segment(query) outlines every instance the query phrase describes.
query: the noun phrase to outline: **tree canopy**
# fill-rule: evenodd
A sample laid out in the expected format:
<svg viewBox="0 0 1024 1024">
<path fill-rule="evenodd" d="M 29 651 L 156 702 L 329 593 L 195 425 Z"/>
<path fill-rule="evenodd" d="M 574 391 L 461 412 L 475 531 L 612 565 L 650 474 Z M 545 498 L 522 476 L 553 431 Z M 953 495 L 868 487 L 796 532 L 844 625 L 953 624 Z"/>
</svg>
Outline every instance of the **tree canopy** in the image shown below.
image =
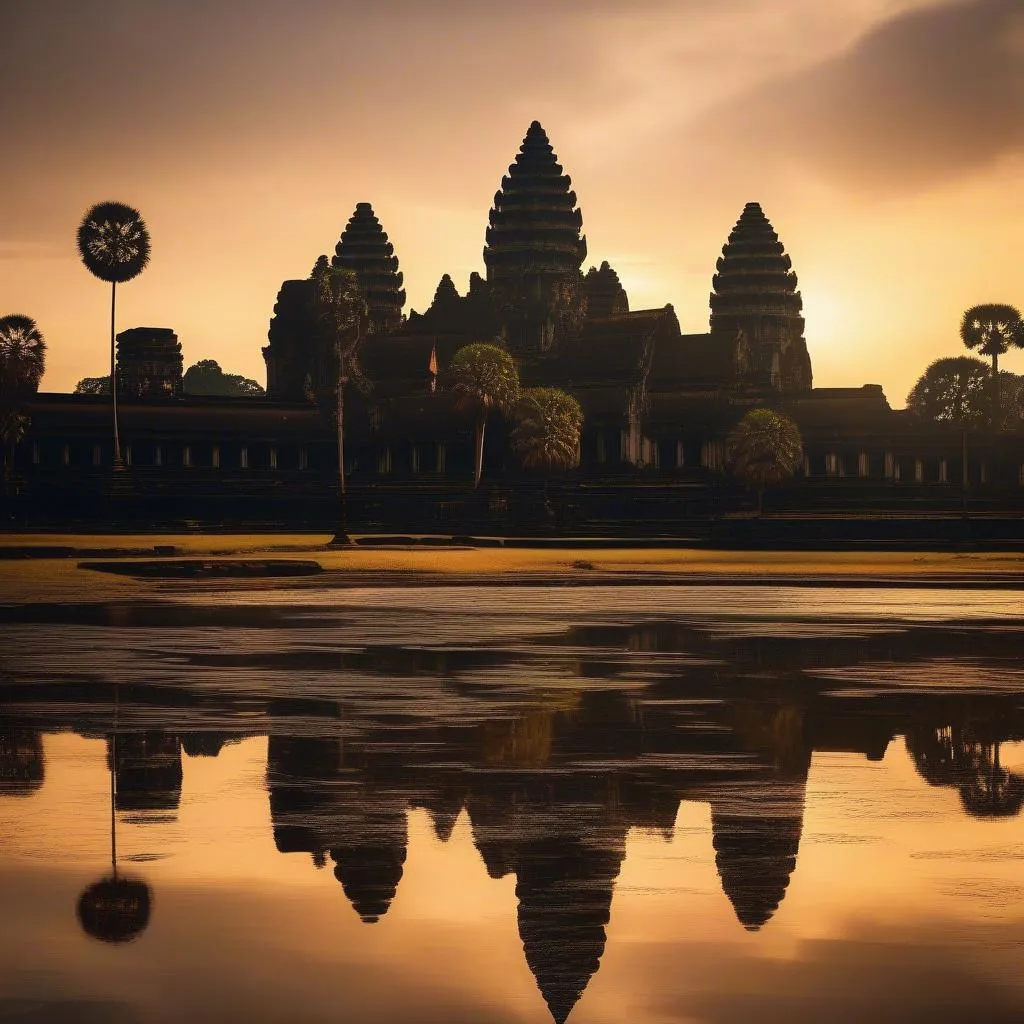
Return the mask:
<svg viewBox="0 0 1024 1024">
<path fill-rule="evenodd" d="M 583 420 L 583 413 L 578 401 L 568 393 L 554 388 L 530 388 L 522 393 L 514 411 L 515 424 L 511 436 L 512 449 L 523 468 L 547 471 L 567 469 L 578 464 L 580 455 L 580 436 Z"/>
<path fill-rule="evenodd" d="M 982 360 L 969 356 L 941 358 L 930 364 L 908 394 L 906 402 L 909 412 L 923 419 L 962 426 L 991 425 L 995 403 L 992 386 L 992 370 Z M 1003 426 L 1019 423 L 1024 416 L 1024 379 L 1002 370 L 999 374 L 1002 394 L 1000 422 Z"/>
<path fill-rule="evenodd" d="M 46 342 L 35 321 L 24 315 L 12 314 L 0 318 L 0 385 L 5 403 L 12 398 L 36 392 L 45 367 Z"/>
<path fill-rule="evenodd" d="M 969 308 L 963 315 L 960 331 L 961 338 L 966 347 L 979 350 L 982 354 L 997 358 L 1013 347 L 1024 347 L 1024 321 L 1019 310 L 1012 306 L 1004 304 L 983 304 Z"/>
<path fill-rule="evenodd" d="M 757 491 L 759 512 L 763 490 L 769 486 L 777 486 L 793 475 L 803 458 L 802 439 L 798 428 L 792 420 L 769 409 L 759 408 L 750 411 L 735 425 L 727 440 L 727 458 L 731 471 L 746 486 Z"/>
<path fill-rule="evenodd" d="M 449 369 L 452 388 L 459 398 L 460 404 L 473 410 L 476 416 L 476 429 L 474 487 L 478 486 L 482 473 L 484 437 L 488 412 L 493 408 L 507 414 L 516 403 L 520 392 L 518 369 L 509 353 L 494 344 L 473 343 L 458 350 L 453 357 Z"/>
<path fill-rule="evenodd" d="M 150 259 L 151 244 L 147 226 L 138 210 L 120 202 L 102 202 L 91 207 L 85 214 L 77 235 L 79 253 L 86 268 L 97 278 L 110 283 L 123 283 L 131 280 L 143 272 Z"/>
<path fill-rule="evenodd" d="M 182 385 L 184 393 L 199 396 L 222 396 L 227 397 L 244 396 L 257 396 L 265 394 L 263 387 L 255 381 L 236 374 L 226 374 L 215 360 L 207 359 L 196 362 L 185 371 Z M 86 377 L 80 385 L 92 379 Z M 81 392 L 85 393 L 100 393 L 98 392 Z"/>
<path fill-rule="evenodd" d="M 511 410 L 519 396 L 519 380 L 518 371 L 512 358 L 507 351 L 493 344 L 475 343 L 460 348 L 452 358 L 449 370 L 452 380 L 452 388 L 466 404 L 485 411 L 494 408 L 504 412 Z"/>
<path fill-rule="evenodd" d="M 110 393 L 110 376 L 103 376 L 101 377 L 88 377 L 80 379 L 74 388 L 74 394 L 85 395 L 105 395 Z"/>
</svg>

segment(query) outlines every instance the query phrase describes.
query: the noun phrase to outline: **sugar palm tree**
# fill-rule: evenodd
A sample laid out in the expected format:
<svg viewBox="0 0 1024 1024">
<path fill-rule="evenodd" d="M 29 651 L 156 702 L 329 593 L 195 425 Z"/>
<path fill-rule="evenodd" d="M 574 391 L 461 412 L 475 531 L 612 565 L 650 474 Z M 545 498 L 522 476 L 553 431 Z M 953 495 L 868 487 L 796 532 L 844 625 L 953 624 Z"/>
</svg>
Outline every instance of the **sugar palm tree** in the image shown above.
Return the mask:
<svg viewBox="0 0 1024 1024">
<path fill-rule="evenodd" d="M 451 359 L 450 370 L 453 389 L 459 397 L 460 405 L 473 411 L 475 419 L 474 489 L 479 485 L 482 473 L 484 442 L 487 419 L 492 408 L 507 414 L 515 404 L 519 395 L 519 380 L 518 371 L 512 357 L 503 349 L 493 344 L 475 343 L 460 348 Z"/>
<path fill-rule="evenodd" d="M 993 425 L 998 426 L 1001 420 L 1000 383 L 998 358 L 1012 347 L 1024 348 L 1024 321 L 1019 310 L 1012 306 L 1003 304 L 983 304 L 969 308 L 963 315 L 959 334 L 966 347 L 978 350 L 992 359 Z"/>
<path fill-rule="evenodd" d="M 330 366 L 335 384 L 339 487 L 338 519 L 332 545 L 347 545 L 351 543 L 348 531 L 344 438 L 344 391 L 351 377 L 358 374 L 357 352 L 369 327 L 368 308 L 356 274 L 350 270 L 332 267 L 324 256 L 317 261 L 312 274 L 314 315 L 322 356 Z"/>
<path fill-rule="evenodd" d="M 544 508 L 550 513 L 547 495 L 548 474 L 577 466 L 580 460 L 580 437 L 583 420 L 583 413 L 579 403 L 572 395 L 556 388 L 532 388 L 524 391 L 515 407 L 514 414 L 515 423 L 511 437 L 512 450 L 524 469 L 540 471 L 544 474 L 543 496 Z"/>
<path fill-rule="evenodd" d="M 87 211 L 78 230 L 77 241 L 80 256 L 86 268 L 96 277 L 111 284 L 110 371 L 113 425 L 114 468 L 122 467 L 118 426 L 116 372 L 116 284 L 130 281 L 142 273 L 150 259 L 151 244 L 148 230 L 140 214 L 136 209 L 118 202 L 105 202 L 94 205 Z"/>
<path fill-rule="evenodd" d="M 793 475 L 803 458 L 802 439 L 796 424 L 788 418 L 768 409 L 750 410 L 736 425 L 727 439 L 727 459 L 733 474 L 746 486 L 757 491 L 758 517 L 762 514 L 764 489 L 769 486 L 777 486 Z"/>
<path fill-rule="evenodd" d="M 114 730 L 109 737 L 109 754 L 108 765 L 110 776 L 109 794 L 110 804 L 111 874 L 87 887 L 80 895 L 77 907 L 77 916 L 82 929 L 93 938 L 110 943 L 126 943 L 139 936 L 148 927 L 152 902 L 152 893 L 148 884 L 140 880 L 119 875 L 117 863 L 116 821 L 117 719 L 117 703 L 115 697 L 114 718 Z"/>
<path fill-rule="evenodd" d="M 8 480 L 15 447 L 22 436 L 28 421 L 21 408 L 25 398 L 36 392 L 45 367 L 45 340 L 35 321 L 24 315 L 12 314 L 0 318 L 0 442 L 3 446 L 4 472 L 4 486 Z"/>
</svg>

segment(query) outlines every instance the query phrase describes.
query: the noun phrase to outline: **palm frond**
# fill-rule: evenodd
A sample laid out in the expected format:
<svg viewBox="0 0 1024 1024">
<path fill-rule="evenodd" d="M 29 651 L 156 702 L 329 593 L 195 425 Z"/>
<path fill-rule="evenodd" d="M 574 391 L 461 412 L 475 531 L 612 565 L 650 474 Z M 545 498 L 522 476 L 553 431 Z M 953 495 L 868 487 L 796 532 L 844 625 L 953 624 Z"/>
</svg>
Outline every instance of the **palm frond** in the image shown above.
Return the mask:
<svg viewBox="0 0 1024 1024">
<path fill-rule="evenodd" d="M 733 429 L 727 440 L 727 458 L 733 474 L 749 487 L 760 488 L 778 485 L 792 475 L 803 459 L 802 439 L 796 424 L 786 417 L 768 409 L 754 409 L 746 414 Z"/>
<path fill-rule="evenodd" d="M 495 345 L 480 343 L 474 343 L 459 349 L 452 358 L 449 368 L 452 387 L 464 405 L 483 410 L 494 408 L 504 413 L 510 412 L 520 394 L 518 371 L 512 357 L 503 349 Z"/>
<path fill-rule="evenodd" d="M 526 469 L 547 470 L 568 469 L 578 464 L 580 455 L 580 433 L 583 421 L 583 412 L 577 400 L 566 392 L 553 388 L 533 388 L 523 392 L 515 408 L 515 424 L 511 437 L 512 447 L 521 465 Z"/>
<path fill-rule="evenodd" d="M 86 212 L 77 234 L 77 245 L 83 263 L 92 274 L 103 281 L 114 283 L 124 283 L 137 277 L 149 264 L 151 245 L 148 229 L 139 211 L 125 204 L 117 202 L 103 202 L 95 205 Z"/>
<path fill-rule="evenodd" d="M 0 318 L 0 386 L 5 394 L 14 395 L 37 390 L 45 368 L 46 343 L 36 323 L 32 318 L 19 314 L 11 314 Z"/>
</svg>

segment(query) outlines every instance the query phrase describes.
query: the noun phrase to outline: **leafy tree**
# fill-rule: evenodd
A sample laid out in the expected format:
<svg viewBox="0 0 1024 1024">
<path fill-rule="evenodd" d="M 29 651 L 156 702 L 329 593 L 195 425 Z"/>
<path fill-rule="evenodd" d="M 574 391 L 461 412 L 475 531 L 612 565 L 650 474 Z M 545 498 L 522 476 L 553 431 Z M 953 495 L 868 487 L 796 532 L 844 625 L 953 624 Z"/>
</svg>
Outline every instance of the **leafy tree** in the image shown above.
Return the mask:
<svg viewBox="0 0 1024 1024">
<path fill-rule="evenodd" d="M 580 436 L 583 420 L 583 413 L 578 401 L 568 393 L 554 388 L 533 388 L 523 391 L 514 410 L 515 423 L 511 437 L 512 448 L 522 467 L 547 472 L 567 469 L 578 465 L 580 456 Z"/>
<path fill-rule="evenodd" d="M 459 349 L 452 358 L 450 369 L 453 390 L 458 394 L 461 405 L 472 410 L 476 419 L 474 474 L 474 488 L 479 485 L 482 471 L 485 430 L 489 412 L 494 408 L 506 414 L 514 407 L 519 395 L 519 382 L 518 371 L 512 358 L 504 349 L 492 344 L 474 343 Z"/>
<path fill-rule="evenodd" d="M 24 315 L 12 314 L 0 318 L 0 439 L 4 452 L 4 483 L 8 480 L 15 447 L 22 437 L 29 421 L 22 411 L 24 400 L 37 391 L 45 366 L 45 340 L 35 321 Z"/>
<path fill-rule="evenodd" d="M 1003 304 L 983 304 L 969 308 L 963 315 L 960 330 L 961 339 L 966 347 L 978 350 L 992 359 L 992 385 L 995 411 L 1000 409 L 1000 376 L 998 366 L 998 358 L 1012 347 L 1024 348 L 1024 321 L 1019 310 L 1012 306 Z M 997 414 L 993 421 L 998 425 L 1001 417 Z"/>
<path fill-rule="evenodd" d="M 907 409 L 920 418 L 964 427 L 986 425 L 993 422 L 994 404 L 991 384 L 992 376 L 990 368 L 981 360 L 968 356 L 942 358 L 931 363 L 907 396 Z M 1008 427 L 1024 413 L 1019 404 L 1020 377 L 1005 371 L 1000 371 L 1001 390 L 1008 400 L 1003 402 L 998 423 Z"/>
<path fill-rule="evenodd" d="M 736 424 L 727 439 L 727 459 L 733 474 L 747 487 L 756 490 L 758 502 L 758 517 L 762 514 L 764 489 L 769 486 L 777 486 L 793 475 L 803 458 L 802 439 L 798 428 L 792 420 L 769 409 L 759 408 L 750 411 Z"/>
<path fill-rule="evenodd" d="M 83 378 L 75 385 L 74 394 L 87 395 L 105 395 L 110 393 L 110 376 L 102 377 L 89 377 Z"/>
<path fill-rule="evenodd" d="M 226 374 L 215 360 L 206 359 L 198 361 L 186 370 L 183 377 L 182 387 L 185 394 L 209 396 L 222 396 L 227 397 L 264 395 L 265 391 L 257 382 L 237 374 Z"/>
<path fill-rule="evenodd" d="M 122 467 L 117 412 L 116 363 L 116 284 L 129 282 L 143 272 L 150 259 L 151 245 L 149 233 L 141 214 L 134 208 L 118 202 L 104 202 L 95 205 L 86 212 L 77 234 L 78 249 L 85 267 L 96 277 L 111 284 L 110 371 L 113 425 L 114 468 Z"/>
<path fill-rule="evenodd" d="M 336 421 L 338 456 L 339 496 L 338 523 L 332 544 L 345 545 L 352 543 L 348 533 L 344 445 L 344 393 L 350 378 L 361 379 L 358 363 L 358 350 L 369 328 L 369 311 L 356 274 L 348 269 L 332 267 L 324 257 L 318 260 L 312 274 L 314 317 L 318 346 L 336 369 Z"/>
</svg>

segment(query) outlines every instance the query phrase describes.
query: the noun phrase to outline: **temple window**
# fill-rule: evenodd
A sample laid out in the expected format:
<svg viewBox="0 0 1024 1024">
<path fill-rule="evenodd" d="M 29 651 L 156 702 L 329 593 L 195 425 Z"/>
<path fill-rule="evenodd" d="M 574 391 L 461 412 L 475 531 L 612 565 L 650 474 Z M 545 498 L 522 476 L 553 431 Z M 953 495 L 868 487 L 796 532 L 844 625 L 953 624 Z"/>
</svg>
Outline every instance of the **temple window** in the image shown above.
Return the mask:
<svg viewBox="0 0 1024 1024">
<path fill-rule="evenodd" d="M 868 454 L 862 451 L 858 456 L 858 475 L 861 477 L 868 477 L 870 474 L 870 462 Z"/>
<path fill-rule="evenodd" d="M 31 449 L 31 461 L 33 465 L 39 465 L 40 461 L 40 452 L 38 442 L 33 442 Z"/>
<path fill-rule="evenodd" d="M 620 462 L 630 462 L 630 433 L 626 430 L 621 430 L 620 435 Z"/>
<path fill-rule="evenodd" d="M 377 471 L 379 475 L 386 475 L 391 472 L 392 464 L 390 447 L 386 447 L 378 451 L 377 464 Z"/>
<path fill-rule="evenodd" d="M 946 459 L 942 459 L 939 463 L 938 470 L 938 478 L 940 483 L 948 483 L 948 467 Z"/>
<path fill-rule="evenodd" d="M 65 466 L 70 466 L 70 452 L 69 445 L 63 444 L 61 450 L 61 464 Z"/>
<path fill-rule="evenodd" d="M 421 470 L 421 446 L 417 444 L 413 444 L 411 447 L 411 471 L 418 474 Z"/>
<path fill-rule="evenodd" d="M 123 449 L 123 458 L 126 466 L 132 466 L 132 450 L 131 445 L 125 445 Z"/>
<path fill-rule="evenodd" d="M 269 451 L 269 469 L 277 469 L 278 467 L 277 447 L 275 445 L 271 445 Z"/>
<path fill-rule="evenodd" d="M 304 445 L 299 447 L 298 466 L 300 470 L 304 470 L 308 469 L 308 447 Z"/>
<path fill-rule="evenodd" d="M 161 466 L 163 461 L 162 458 L 162 446 L 158 444 L 155 446 L 154 453 L 154 466 Z"/>
<path fill-rule="evenodd" d="M 211 453 L 211 466 L 216 469 L 220 467 L 220 446 L 216 444 L 212 446 Z"/>
<path fill-rule="evenodd" d="M 445 442 L 441 441 L 436 443 L 437 470 L 439 474 L 444 474 L 446 466 L 446 447 Z"/>
<path fill-rule="evenodd" d="M 810 458 L 806 454 L 803 458 L 802 470 L 805 477 L 809 477 L 811 474 L 811 465 Z"/>
<path fill-rule="evenodd" d="M 601 464 L 605 463 L 607 458 L 605 438 L 603 431 L 598 431 L 596 439 L 596 454 L 595 456 L 597 463 Z"/>
<path fill-rule="evenodd" d="M 914 479 L 916 483 L 922 483 L 924 480 L 924 467 L 922 459 L 915 459 L 914 466 Z"/>
<path fill-rule="evenodd" d="M 187 468 L 192 465 L 191 452 L 190 446 L 184 445 L 182 451 L 182 465 Z"/>
<path fill-rule="evenodd" d="M 828 452 L 825 457 L 826 475 L 832 477 L 841 476 L 843 475 L 841 458 L 835 452 Z"/>
<path fill-rule="evenodd" d="M 93 466 L 97 466 L 101 465 L 101 446 L 97 444 L 92 447 L 92 462 Z"/>
<path fill-rule="evenodd" d="M 884 458 L 884 474 L 887 479 L 897 479 L 895 458 L 891 452 L 886 452 Z"/>
<path fill-rule="evenodd" d="M 247 446 L 242 446 L 240 450 L 239 463 L 241 469 L 249 469 L 249 454 Z"/>
<path fill-rule="evenodd" d="M 676 467 L 682 467 L 685 465 L 685 446 L 683 440 L 678 440 L 676 443 Z"/>
</svg>

